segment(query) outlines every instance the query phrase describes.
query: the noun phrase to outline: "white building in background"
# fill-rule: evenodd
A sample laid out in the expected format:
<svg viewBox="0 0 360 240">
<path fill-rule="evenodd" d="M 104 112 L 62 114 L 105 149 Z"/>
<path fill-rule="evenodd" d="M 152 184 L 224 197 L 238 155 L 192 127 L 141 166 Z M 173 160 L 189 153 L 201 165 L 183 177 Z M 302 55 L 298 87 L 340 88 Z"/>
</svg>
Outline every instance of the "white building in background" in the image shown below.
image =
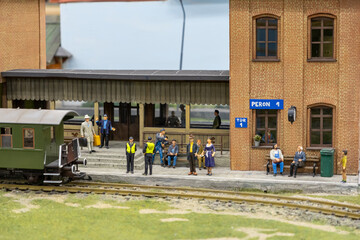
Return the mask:
<svg viewBox="0 0 360 240">
<path fill-rule="evenodd" d="M 178 69 L 187 70 L 229 70 L 229 0 L 176 0 L 154 1 L 98 1 L 94 2 L 67 0 L 57 0 L 60 2 L 61 20 L 61 46 L 69 51 L 73 56 L 63 64 L 63 69 L 149 69 L 174 70 Z"/>
</svg>

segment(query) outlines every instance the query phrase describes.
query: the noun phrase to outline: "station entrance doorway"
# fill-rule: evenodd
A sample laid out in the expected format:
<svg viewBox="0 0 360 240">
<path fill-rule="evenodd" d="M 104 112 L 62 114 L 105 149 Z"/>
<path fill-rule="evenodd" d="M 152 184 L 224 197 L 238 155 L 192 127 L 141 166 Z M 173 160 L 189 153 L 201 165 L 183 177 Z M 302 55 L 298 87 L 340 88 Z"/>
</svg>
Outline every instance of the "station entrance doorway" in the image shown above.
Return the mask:
<svg viewBox="0 0 360 240">
<path fill-rule="evenodd" d="M 131 135 L 135 141 L 139 141 L 139 104 L 133 103 L 108 103 L 104 102 L 104 113 L 106 113 L 111 121 L 113 126 L 117 130 L 111 135 L 111 140 L 127 141 Z"/>
</svg>

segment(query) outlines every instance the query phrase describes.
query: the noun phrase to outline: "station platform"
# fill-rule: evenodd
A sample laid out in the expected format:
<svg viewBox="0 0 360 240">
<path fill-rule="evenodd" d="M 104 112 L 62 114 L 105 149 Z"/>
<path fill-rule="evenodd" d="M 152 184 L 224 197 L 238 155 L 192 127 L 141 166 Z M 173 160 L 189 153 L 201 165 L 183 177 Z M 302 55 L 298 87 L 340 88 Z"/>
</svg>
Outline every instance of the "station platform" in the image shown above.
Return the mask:
<svg viewBox="0 0 360 240">
<path fill-rule="evenodd" d="M 164 168 L 156 164 L 153 168 L 153 175 L 142 176 L 143 170 L 139 170 L 132 174 L 130 173 L 126 174 L 124 169 L 94 168 L 82 168 L 81 170 L 86 172 L 94 181 L 111 182 L 152 185 L 169 186 L 178 186 L 234 190 L 258 190 L 266 192 L 291 192 L 314 193 L 341 194 L 359 194 L 358 176 L 352 175 L 348 176 L 348 183 L 341 183 L 342 178 L 341 175 L 335 175 L 330 178 L 326 178 L 319 175 L 312 177 L 312 175 L 298 174 L 297 178 L 289 177 L 286 175 L 280 176 L 266 175 L 265 171 L 233 171 L 226 167 L 214 167 L 212 176 L 207 176 L 207 170 L 203 169 L 199 172 L 197 168 L 198 176 L 188 175 L 189 169 L 185 167 L 169 168 Z"/>
</svg>

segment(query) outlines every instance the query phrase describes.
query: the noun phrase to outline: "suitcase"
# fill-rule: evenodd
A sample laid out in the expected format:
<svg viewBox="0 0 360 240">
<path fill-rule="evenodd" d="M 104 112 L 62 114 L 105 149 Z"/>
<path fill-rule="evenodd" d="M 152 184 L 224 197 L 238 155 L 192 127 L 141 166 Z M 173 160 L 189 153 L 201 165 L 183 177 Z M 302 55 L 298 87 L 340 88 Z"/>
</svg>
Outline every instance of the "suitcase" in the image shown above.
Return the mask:
<svg viewBox="0 0 360 240">
<path fill-rule="evenodd" d="M 79 143 L 81 147 L 87 147 L 87 139 L 85 138 L 79 138 Z"/>
<path fill-rule="evenodd" d="M 94 135 L 94 139 L 93 146 L 99 146 L 100 144 L 100 136 L 98 135 Z"/>
</svg>

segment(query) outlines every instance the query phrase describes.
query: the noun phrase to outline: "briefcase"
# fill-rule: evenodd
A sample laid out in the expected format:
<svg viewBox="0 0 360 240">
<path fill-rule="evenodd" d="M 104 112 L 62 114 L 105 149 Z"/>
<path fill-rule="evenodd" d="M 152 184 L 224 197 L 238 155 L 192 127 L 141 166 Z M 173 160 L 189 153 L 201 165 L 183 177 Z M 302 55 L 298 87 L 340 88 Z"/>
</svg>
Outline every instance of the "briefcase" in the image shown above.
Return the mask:
<svg viewBox="0 0 360 240">
<path fill-rule="evenodd" d="M 87 138 L 79 138 L 79 143 L 81 147 L 87 147 Z"/>
</svg>

